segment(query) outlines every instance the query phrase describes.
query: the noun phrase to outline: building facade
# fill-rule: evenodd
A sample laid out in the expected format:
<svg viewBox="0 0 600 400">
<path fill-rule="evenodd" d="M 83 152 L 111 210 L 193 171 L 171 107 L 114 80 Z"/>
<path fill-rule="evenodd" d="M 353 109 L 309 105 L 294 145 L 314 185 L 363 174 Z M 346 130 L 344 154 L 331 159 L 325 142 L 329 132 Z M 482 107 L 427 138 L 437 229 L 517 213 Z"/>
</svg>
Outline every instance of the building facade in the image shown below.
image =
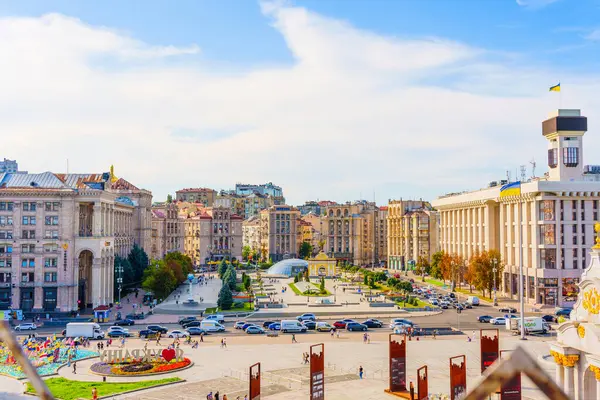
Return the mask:
<svg viewBox="0 0 600 400">
<path fill-rule="evenodd" d="M 184 220 L 177 215 L 179 211 L 177 207 L 174 203 L 165 203 L 152 207 L 152 243 L 149 255 L 152 259 L 163 259 L 168 253 L 175 252 L 184 252 Z"/>
<path fill-rule="evenodd" d="M 4 160 L 0 162 L 0 173 L 15 173 L 19 172 L 18 169 L 18 164 L 16 160 L 11 160 L 4 158 Z"/>
<path fill-rule="evenodd" d="M 256 254 L 260 254 L 261 244 L 261 221 L 260 216 L 253 216 L 248 219 L 243 221 L 242 226 L 243 235 L 242 244 L 243 247 L 247 246 Z"/>
<path fill-rule="evenodd" d="M 201 244 L 200 241 L 200 233 L 201 227 L 200 220 L 200 216 L 196 215 L 185 215 L 179 217 L 183 220 L 184 228 L 184 253 L 191 258 L 195 266 L 203 264 L 200 253 Z"/>
<path fill-rule="evenodd" d="M 176 200 L 179 201 L 194 203 L 200 203 L 207 207 L 213 206 L 217 193 L 215 190 L 207 188 L 187 188 L 176 191 Z"/>
<path fill-rule="evenodd" d="M 390 269 L 399 270 L 404 269 L 409 261 L 413 259 L 413 253 L 407 248 L 406 237 L 413 237 L 408 232 L 410 225 L 408 220 L 404 218 L 406 214 L 419 209 L 430 209 L 431 207 L 428 203 L 422 200 L 404 200 L 389 200 L 387 208 L 387 244 L 388 266 Z"/>
<path fill-rule="evenodd" d="M 55 174 L 48 172 L 39 174 L 7 173 L 0 174 L 0 306 L 27 311 L 64 312 L 113 303 L 114 290 L 114 257 L 118 254 L 127 255 L 134 243 L 149 251 L 151 226 L 150 207 L 152 195 L 149 191 L 137 188 L 127 181 L 115 177 L 111 169 L 111 173 L 93 174 Z"/>
<path fill-rule="evenodd" d="M 293 207 L 285 205 L 274 205 L 268 209 L 261 211 L 260 217 L 261 223 L 260 229 L 261 237 L 261 257 L 264 259 L 269 259 L 275 262 L 283 260 L 284 258 L 297 258 L 301 239 L 301 233 L 299 221 L 300 215 L 299 210 Z"/>
<path fill-rule="evenodd" d="M 440 211 L 440 245 L 443 250 L 468 258 L 478 251 L 496 249 L 500 251 L 505 266 L 503 278 L 499 287 L 505 295 L 517 299 L 519 294 L 519 274 L 520 254 L 523 260 L 525 300 L 529 303 L 544 306 L 572 306 L 576 299 L 581 272 L 589 258 L 587 249 L 593 242 L 593 223 L 598 220 L 598 203 L 600 199 L 600 182 L 583 180 L 582 154 L 583 150 L 583 136 L 587 128 L 587 119 L 580 115 L 579 110 L 559 110 L 543 123 L 542 132 L 548 143 L 548 162 L 549 172 L 542 178 L 531 179 L 520 184 L 520 195 L 500 196 L 501 187 L 493 181 L 486 189 L 440 197 L 432 204 Z M 522 240 L 518 239 L 522 228 Z"/>
</svg>

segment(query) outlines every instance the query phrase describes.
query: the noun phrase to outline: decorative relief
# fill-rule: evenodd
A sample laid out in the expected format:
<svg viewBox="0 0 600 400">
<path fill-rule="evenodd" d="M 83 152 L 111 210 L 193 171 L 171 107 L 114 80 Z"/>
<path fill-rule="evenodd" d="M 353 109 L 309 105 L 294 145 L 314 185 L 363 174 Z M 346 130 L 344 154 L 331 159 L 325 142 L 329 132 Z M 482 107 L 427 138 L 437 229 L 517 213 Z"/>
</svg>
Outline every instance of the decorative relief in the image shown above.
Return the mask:
<svg viewBox="0 0 600 400">
<path fill-rule="evenodd" d="M 580 324 L 577 328 L 578 337 L 583 338 L 585 337 L 585 328 L 584 326 Z"/>
<path fill-rule="evenodd" d="M 595 314 L 595 315 L 599 314 L 600 308 L 600 295 L 596 288 L 592 288 L 583 293 L 583 300 L 582 304 L 583 308 L 591 314 Z"/>
<path fill-rule="evenodd" d="M 574 366 L 579 360 L 579 355 L 567 355 L 559 353 L 555 351 L 551 351 L 550 353 L 553 357 L 556 364 L 561 365 L 567 367 L 574 367 Z"/>
<path fill-rule="evenodd" d="M 600 381 L 600 367 L 599 367 L 592 365 L 591 364 L 590 369 L 594 374 L 597 381 Z"/>
</svg>

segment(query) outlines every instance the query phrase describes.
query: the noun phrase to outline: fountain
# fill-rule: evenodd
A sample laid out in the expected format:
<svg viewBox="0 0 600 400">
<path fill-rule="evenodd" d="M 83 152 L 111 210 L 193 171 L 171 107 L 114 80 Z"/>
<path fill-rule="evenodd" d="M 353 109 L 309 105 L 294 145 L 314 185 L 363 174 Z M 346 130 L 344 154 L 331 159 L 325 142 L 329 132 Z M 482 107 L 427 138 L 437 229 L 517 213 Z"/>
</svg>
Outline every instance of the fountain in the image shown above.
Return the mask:
<svg viewBox="0 0 600 400">
<path fill-rule="evenodd" d="M 187 277 L 189 284 L 188 292 L 188 296 L 187 300 L 183 302 L 184 307 L 185 306 L 196 306 L 199 304 L 193 297 L 193 282 L 195 277 L 191 272 Z"/>
</svg>

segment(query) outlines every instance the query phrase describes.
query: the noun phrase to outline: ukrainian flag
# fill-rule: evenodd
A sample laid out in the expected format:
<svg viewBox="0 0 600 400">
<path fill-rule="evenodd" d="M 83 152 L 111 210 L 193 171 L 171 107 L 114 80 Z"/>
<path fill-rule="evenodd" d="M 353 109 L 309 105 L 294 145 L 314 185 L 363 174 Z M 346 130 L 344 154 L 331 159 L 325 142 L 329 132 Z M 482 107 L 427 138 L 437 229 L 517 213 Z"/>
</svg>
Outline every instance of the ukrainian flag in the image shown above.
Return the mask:
<svg viewBox="0 0 600 400">
<path fill-rule="evenodd" d="M 515 196 L 519 196 L 521 193 L 521 182 L 519 181 L 507 184 L 501 187 L 500 192 L 500 197 Z"/>
<path fill-rule="evenodd" d="M 561 86 L 559 82 L 557 85 L 553 86 L 552 85 L 549 89 L 549 91 L 560 92 L 561 88 Z"/>
</svg>

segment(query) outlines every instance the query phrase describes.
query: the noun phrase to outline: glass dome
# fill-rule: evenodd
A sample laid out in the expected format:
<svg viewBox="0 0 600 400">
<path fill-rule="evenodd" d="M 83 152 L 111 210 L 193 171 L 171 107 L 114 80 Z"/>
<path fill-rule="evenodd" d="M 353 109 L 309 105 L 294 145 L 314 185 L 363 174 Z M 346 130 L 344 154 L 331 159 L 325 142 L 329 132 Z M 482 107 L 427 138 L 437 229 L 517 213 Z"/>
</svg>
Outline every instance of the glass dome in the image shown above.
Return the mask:
<svg viewBox="0 0 600 400">
<path fill-rule="evenodd" d="M 304 271 L 308 268 L 308 262 L 303 259 L 289 259 L 283 260 L 275 264 L 269 268 L 266 272 L 267 275 L 274 275 L 285 276 L 290 277 L 295 275 L 299 272 Z"/>
</svg>

